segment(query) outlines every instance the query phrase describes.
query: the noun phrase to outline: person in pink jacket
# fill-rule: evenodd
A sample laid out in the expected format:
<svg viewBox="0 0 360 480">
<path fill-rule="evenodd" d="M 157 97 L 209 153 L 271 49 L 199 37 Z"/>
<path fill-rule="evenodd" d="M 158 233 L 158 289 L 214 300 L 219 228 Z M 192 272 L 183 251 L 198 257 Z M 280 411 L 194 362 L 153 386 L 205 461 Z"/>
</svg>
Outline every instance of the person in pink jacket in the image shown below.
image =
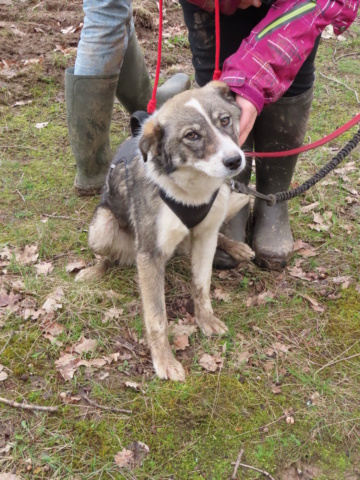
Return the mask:
<svg viewBox="0 0 360 480">
<path fill-rule="evenodd" d="M 312 101 L 315 66 L 314 62 L 321 33 L 327 25 L 332 24 L 336 35 L 344 32 L 355 19 L 359 6 L 359 0 L 220 0 L 220 61 L 222 70 L 221 79 L 228 84 L 242 110 L 240 125 L 240 142 L 244 149 L 261 152 L 270 151 L 289 150 L 300 146 L 304 139 Z M 250 211 L 243 210 L 226 227 L 226 234 L 240 241 L 244 241 L 247 235 L 256 254 L 255 262 L 260 266 L 269 269 L 280 270 L 286 266 L 293 251 L 293 239 L 290 227 L 287 202 L 270 207 L 256 197 L 251 222 L 248 222 Z M 189 34 L 189 40 L 195 72 L 195 79 L 199 86 L 203 86 L 212 79 L 215 63 L 215 27 L 214 0 L 180 0 Z M 293 156 L 270 159 L 256 159 L 256 188 L 260 193 L 268 194 L 289 189 L 298 156 Z M 214 263 L 217 268 L 232 268 L 237 264 L 233 258 L 218 249 Z M 249 183 L 251 172 L 251 162 L 238 180 Z"/>
</svg>

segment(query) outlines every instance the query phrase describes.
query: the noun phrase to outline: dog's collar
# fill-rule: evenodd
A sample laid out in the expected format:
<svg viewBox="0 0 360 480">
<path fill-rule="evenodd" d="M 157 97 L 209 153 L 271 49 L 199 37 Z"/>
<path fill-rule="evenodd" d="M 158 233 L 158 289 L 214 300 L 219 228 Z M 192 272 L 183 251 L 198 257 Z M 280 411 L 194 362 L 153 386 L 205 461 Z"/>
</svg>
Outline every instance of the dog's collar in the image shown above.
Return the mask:
<svg viewBox="0 0 360 480">
<path fill-rule="evenodd" d="M 185 226 L 189 229 L 193 228 L 203 221 L 209 212 L 217 196 L 219 189 L 215 191 L 208 203 L 195 206 L 186 205 L 171 198 L 169 198 L 164 190 L 160 189 L 159 194 L 160 197 L 165 203 L 177 216 Z"/>
</svg>

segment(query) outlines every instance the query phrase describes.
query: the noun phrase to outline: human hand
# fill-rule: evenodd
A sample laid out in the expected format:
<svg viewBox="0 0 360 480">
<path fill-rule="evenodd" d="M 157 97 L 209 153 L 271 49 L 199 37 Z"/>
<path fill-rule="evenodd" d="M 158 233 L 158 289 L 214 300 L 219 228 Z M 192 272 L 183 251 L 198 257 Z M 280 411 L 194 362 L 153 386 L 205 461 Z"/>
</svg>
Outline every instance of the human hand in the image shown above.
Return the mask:
<svg viewBox="0 0 360 480">
<path fill-rule="evenodd" d="M 240 9 L 246 9 L 251 6 L 253 6 L 257 8 L 261 6 L 261 0 L 240 0 L 237 8 Z"/>
<path fill-rule="evenodd" d="M 240 119 L 240 123 L 239 127 L 240 133 L 239 140 L 239 144 L 241 147 L 246 140 L 249 134 L 252 129 L 258 114 L 257 110 L 253 103 L 243 97 L 236 95 L 236 101 L 239 107 L 241 108 L 242 112 Z"/>
</svg>

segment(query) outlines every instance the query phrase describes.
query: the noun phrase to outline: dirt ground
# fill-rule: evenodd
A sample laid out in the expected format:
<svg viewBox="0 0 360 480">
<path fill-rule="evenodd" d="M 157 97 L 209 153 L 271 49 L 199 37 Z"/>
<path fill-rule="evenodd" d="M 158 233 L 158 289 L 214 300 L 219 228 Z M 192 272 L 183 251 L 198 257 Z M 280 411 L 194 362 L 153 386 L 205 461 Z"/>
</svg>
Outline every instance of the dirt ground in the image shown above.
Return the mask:
<svg viewBox="0 0 360 480">
<path fill-rule="evenodd" d="M 31 67 L 41 63 L 43 76 L 52 78 L 61 85 L 64 81 L 64 67 L 73 65 L 77 45 L 79 40 L 83 20 L 82 1 L 58 1 L 0 0 L 0 103 L 9 104 L 27 100 L 32 96 L 30 91 L 34 86 L 34 80 L 39 81 L 38 75 L 32 75 Z M 189 50 L 186 44 L 186 30 L 183 22 L 181 8 L 172 2 L 164 10 L 163 34 L 164 44 L 162 58 L 161 74 L 164 79 L 173 68 L 189 74 L 192 70 Z M 149 69 L 149 73 L 153 77 L 156 69 L 158 40 L 157 36 L 158 16 L 158 9 L 155 1 L 146 1 L 134 6 L 134 17 L 138 39 L 144 50 L 145 59 Z M 173 46 L 166 39 L 174 37 L 185 44 L 184 48 L 176 48 L 176 55 L 172 54 Z M 3 92 L 5 86 L 8 87 L 6 99 Z"/>
</svg>

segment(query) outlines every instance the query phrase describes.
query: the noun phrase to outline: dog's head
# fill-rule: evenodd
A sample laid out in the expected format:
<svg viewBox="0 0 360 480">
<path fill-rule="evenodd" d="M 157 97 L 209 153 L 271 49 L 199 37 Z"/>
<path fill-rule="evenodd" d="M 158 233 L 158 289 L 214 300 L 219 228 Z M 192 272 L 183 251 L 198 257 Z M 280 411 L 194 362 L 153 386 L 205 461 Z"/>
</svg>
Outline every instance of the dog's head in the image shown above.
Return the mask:
<svg viewBox="0 0 360 480">
<path fill-rule="evenodd" d="M 175 179 L 178 172 L 191 169 L 211 177 L 221 179 L 233 177 L 242 171 L 245 166 L 245 157 L 238 144 L 239 132 L 239 123 L 241 112 L 236 103 L 233 95 L 225 83 L 215 81 L 202 88 L 184 92 L 167 101 L 144 125 L 139 142 L 139 147 L 145 162 L 151 162 L 152 170 L 158 175 L 169 175 Z"/>
</svg>

